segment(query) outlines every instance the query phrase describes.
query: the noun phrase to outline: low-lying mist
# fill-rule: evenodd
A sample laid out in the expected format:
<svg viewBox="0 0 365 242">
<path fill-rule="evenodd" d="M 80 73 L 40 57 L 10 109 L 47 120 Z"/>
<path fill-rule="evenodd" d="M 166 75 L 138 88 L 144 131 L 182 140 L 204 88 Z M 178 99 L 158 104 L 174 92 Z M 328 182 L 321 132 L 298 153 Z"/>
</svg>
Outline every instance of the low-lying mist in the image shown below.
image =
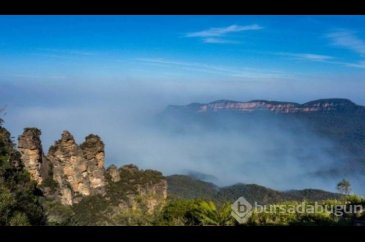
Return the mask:
<svg viewBox="0 0 365 242">
<path fill-rule="evenodd" d="M 101 136 L 106 146 L 106 163 L 120 165 L 132 163 L 146 169 L 154 169 L 162 171 L 166 175 L 194 172 L 217 178 L 213 181 L 221 186 L 237 183 L 254 183 L 282 190 L 308 188 L 315 188 L 334 191 L 338 181 L 344 177 L 350 180 L 355 192 L 363 192 L 364 176 L 359 176 L 337 173 L 326 175 L 317 175 L 335 169 L 340 170 L 346 166 L 347 157 L 343 154 L 336 152 L 335 143 L 314 133 L 304 122 L 286 122 L 275 117 L 259 115 L 245 120 L 231 115 L 212 118 L 208 116 L 197 120 L 189 116 L 165 116 L 161 114 L 168 105 L 178 103 L 198 100 L 177 95 L 174 103 L 174 94 L 164 96 L 159 92 L 129 88 L 129 92 L 112 92 L 95 91 L 88 93 L 71 92 L 61 95 L 50 104 L 42 96 L 34 97 L 34 103 L 8 106 L 5 126 L 9 128 L 14 136 L 20 135 L 24 127 L 39 127 L 42 131 L 42 139 L 45 152 L 55 140 L 59 139 L 63 130 L 69 130 L 80 144 L 88 133 L 94 133 Z M 208 96 L 202 96 L 204 100 Z"/>
</svg>

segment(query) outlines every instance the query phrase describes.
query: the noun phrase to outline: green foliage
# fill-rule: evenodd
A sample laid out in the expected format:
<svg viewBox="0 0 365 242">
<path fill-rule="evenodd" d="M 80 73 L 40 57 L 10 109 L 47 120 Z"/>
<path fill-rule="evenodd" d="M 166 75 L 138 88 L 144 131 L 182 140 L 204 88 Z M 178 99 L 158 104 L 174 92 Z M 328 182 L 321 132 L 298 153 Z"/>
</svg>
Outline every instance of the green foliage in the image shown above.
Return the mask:
<svg viewBox="0 0 365 242">
<path fill-rule="evenodd" d="M 53 166 L 51 162 L 49 162 L 48 165 L 48 174 L 46 178 L 46 179 L 43 180 L 42 187 L 45 188 L 49 188 L 52 193 L 56 192 L 59 186 L 57 182 L 53 179 Z"/>
<path fill-rule="evenodd" d="M 112 225 L 116 225 L 137 226 L 150 226 L 155 224 L 155 222 L 156 216 L 152 214 L 149 214 L 140 210 L 136 210 L 126 209 L 126 210 L 118 212 L 115 216 L 112 217 Z"/>
<path fill-rule="evenodd" d="M 208 200 L 192 199 L 194 200 L 176 199 L 169 199 L 163 209 L 154 214 L 148 214 L 145 209 L 127 207 L 125 206 L 113 206 L 101 196 L 92 196 L 87 198 L 72 207 L 53 203 L 49 204 L 47 211 L 51 210 L 51 213 L 47 212 L 49 224 L 54 225 L 115 225 L 144 226 L 148 225 L 171 226 L 229 226 L 238 224 L 231 215 L 231 203 L 215 203 Z M 314 202 L 306 201 L 302 202 L 294 201 L 288 201 L 272 204 L 271 209 L 264 212 L 254 209 L 252 215 L 248 220 L 247 225 L 254 226 L 260 225 L 299 226 L 343 225 L 352 225 L 356 219 L 365 219 L 365 214 L 353 215 L 335 215 L 332 208 L 340 205 L 349 204 L 363 204 L 365 200 L 361 197 L 357 196 L 349 196 L 339 200 L 327 200 L 317 203 L 326 209 L 313 211 Z M 301 206 L 301 213 L 292 208 Z"/>
<path fill-rule="evenodd" d="M 277 191 L 261 186 L 254 184 L 238 184 L 230 186 L 221 188 L 217 195 L 217 199 L 221 201 L 228 201 L 233 202 L 239 198 L 240 196 L 244 195 L 248 202 L 253 204 L 255 201 L 261 204 L 266 204 L 280 202 L 290 198 L 285 195 L 287 194 Z"/>
<path fill-rule="evenodd" d="M 182 199 L 193 199 L 197 198 L 204 199 L 212 199 L 216 196 L 218 191 L 218 187 L 211 183 L 199 180 L 189 176 L 183 175 L 173 175 L 167 177 L 168 187 L 168 192 L 169 196 Z"/>
<path fill-rule="evenodd" d="M 13 142 L 11 141 L 10 134 L 6 129 L 1 127 L 0 130 L 0 207 L 0 225 L 41 225 L 45 223 L 45 219 L 44 212 L 39 200 L 42 196 L 41 191 L 37 189 L 36 184 L 31 180 L 27 171 L 23 169 L 20 160 L 20 154 L 15 150 Z"/>
<path fill-rule="evenodd" d="M 195 223 L 192 216 L 191 215 L 191 211 L 193 211 L 195 207 L 198 200 L 177 199 L 173 198 L 174 199 L 169 199 L 166 205 L 161 212 L 158 217 L 156 221 L 157 225 L 167 225 L 171 226 L 182 225 L 190 225 Z"/>
<path fill-rule="evenodd" d="M 314 213 L 311 212 L 313 202 L 285 202 L 281 203 L 272 205 L 263 212 L 262 210 L 258 209 L 254 209 L 252 216 L 248 219 L 248 224 L 253 225 L 333 225 L 337 223 L 333 218 L 330 211 L 323 209 L 323 211 L 319 210 Z M 340 203 L 337 200 L 336 203 Z M 295 209 L 300 207 L 300 209 Z"/>
<path fill-rule="evenodd" d="M 71 206 L 62 205 L 62 204 L 54 200 L 46 200 L 41 204 L 43 204 L 47 218 L 47 225 L 55 226 L 58 225 L 63 226 L 67 225 L 71 225 L 72 221 L 72 218 L 75 214 Z"/>
<path fill-rule="evenodd" d="M 354 194 L 350 195 L 349 195 L 345 197 L 346 201 L 350 204 L 355 204 L 364 205 L 365 207 L 365 198 L 361 196 Z"/>
<path fill-rule="evenodd" d="M 233 202 L 243 195 L 251 203 L 257 202 L 260 204 L 269 204 L 287 201 L 303 201 L 301 200 L 319 201 L 327 199 L 337 199 L 341 197 L 341 194 L 328 192 L 316 189 L 293 190 L 284 192 L 278 191 L 254 184 L 237 184 L 220 188 L 213 184 L 195 179 L 191 177 L 183 175 L 175 175 L 167 177 L 168 185 L 168 191 L 169 197 L 172 197 L 182 199 L 198 199 L 211 200 L 218 203 L 225 202 Z"/>
<path fill-rule="evenodd" d="M 8 224 L 8 220 L 13 216 L 13 212 L 16 201 L 14 196 L 10 191 L 9 189 L 5 187 L 4 183 L 0 181 L 0 225 L 6 225 Z"/>
<path fill-rule="evenodd" d="M 189 226 L 194 225 L 211 225 L 220 226 L 231 225 L 236 224 L 232 216 L 231 218 L 231 204 L 229 203 L 217 204 L 211 201 L 199 200 L 195 199 L 191 200 L 177 199 L 170 199 L 162 211 L 156 219 L 155 225 L 160 225 L 178 226 L 187 225 Z"/>
<path fill-rule="evenodd" d="M 119 169 L 121 179 L 117 182 L 112 182 L 108 177 L 108 184 L 106 188 L 108 198 L 113 205 L 118 205 L 120 201 L 127 200 L 130 194 L 137 194 L 140 187 L 144 187 L 153 185 L 159 183 L 164 178 L 160 172 L 152 170 L 140 170 L 135 166 L 131 165 L 127 165 Z"/>
<path fill-rule="evenodd" d="M 365 206 L 365 199 L 359 196 L 352 195 L 336 200 L 325 200 L 317 203 L 322 209 L 317 209 L 313 211 L 313 207 L 316 206 L 314 201 L 288 201 L 272 204 L 263 213 L 262 209 L 255 208 L 246 225 L 274 225 L 285 226 L 292 225 L 298 226 L 346 225 L 352 225 L 356 220 L 365 219 L 365 214 L 361 209 L 359 213 L 342 213 L 344 205 L 348 211 L 350 209 L 346 207 L 350 204 L 360 204 Z M 187 225 L 233 225 L 237 224 L 230 215 L 231 211 L 229 202 L 220 206 L 211 201 L 197 200 L 175 200 L 167 205 L 164 211 L 164 218 L 170 222 L 169 225 L 178 220 L 175 218 L 184 218 L 185 220 L 180 220 L 180 224 Z M 293 208 L 302 208 L 298 210 Z M 335 210 L 339 208 L 341 210 Z"/>
<path fill-rule="evenodd" d="M 118 207 L 101 196 L 93 196 L 84 198 L 80 203 L 76 204 L 71 207 L 72 211 L 69 215 L 68 225 L 86 226 L 121 226 L 119 225 L 128 226 L 139 226 L 152 225 L 156 224 L 157 214 L 149 214 L 144 206 L 135 207 L 131 207 L 121 202 Z M 135 201 L 140 205 L 141 205 L 141 201 Z"/>
<path fill-rule="evenodd" d="M 192 211 L 190 211 L 191 214 L 193 218 L 197 221 L 199 225 L 213 225 L 218 226 L 233 225 L 234 221 L 232 217 L 231 216 L 231 204 L 229 203 L 225 203 L 218 206 L 213 202 L 211 201 L 201 201 L 197 203 L 196 203 Z"/>
<path fill-rule="evenodd" d="M 27 226 L 31 225 L 28 220 L 28 217 L 23 213 L 17 212 L 10 218 L 9 223 L 9 225 L 12 226 Z"/>
<path fill-rule="evenodd" d="M 286 198 L 287 196 L 286 200 L 293 200 L 300 201 L 304 200 L 315 201 L 321 201 L 331 199 L 339 199 L 343 197 L 343 195 L 339 194 L 316 189 L 304 189 L 302 190 L 293 190 L 285 192 Z"/>
<path fill-rule="evenodd" d="M 92 196 L 83 198 L 81 202 L 77 204 L 75 204 L 72 208 L 74 214 L 70 220 L 71 225 L 80 225 L 82 226 L 89 225 L 87 226 L 100 225 L 103 223 L 107 222 L 111 223 L 110 218 L 106 215 L 105 210 L 110 206 L 109 202 L 102 197 L 98 195 L 96 196 Z"/>
<path fill-rule="evenodd" d="M 289 201 L 275 204 L 265 210 L 265 212 L 261 209 L 256 208 L 248 221 L 248 225 L 297 225 L 304 226 L 308 225 L 312 226 L 331 225 L 351 225 L 360 219 L 365 219 L 365 214 L 363 210 L 353 211 L 354 207 L 350 208 L 349 205 L 360 205 L 365 206 L 365 199 L 359 196 L 351 195 L 342 198 L 338 200 L 325 200 L 317 203 L 317 207 L 321 208 L 313 209 L 316 205 L 314 202 L 304 201 L 305 202 Z M 293 209 L 299 207 L 301 209 Z"/>
</svg>

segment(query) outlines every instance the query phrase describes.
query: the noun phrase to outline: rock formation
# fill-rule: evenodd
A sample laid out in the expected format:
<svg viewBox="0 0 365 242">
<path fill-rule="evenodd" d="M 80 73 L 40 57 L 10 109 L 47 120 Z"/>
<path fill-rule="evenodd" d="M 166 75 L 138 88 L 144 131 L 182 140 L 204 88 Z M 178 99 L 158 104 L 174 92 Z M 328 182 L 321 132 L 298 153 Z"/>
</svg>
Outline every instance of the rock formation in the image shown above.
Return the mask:
<svg viewBox="0 0 365 242">
<path fill-rule="evenodd" d="M 111 181 L 113 182 L 117 182 L 121 180 L 120 174 L 117 167 L 115 165 L 111 165 L 107 170 L 108 171 L 106 171 L 109 176 Z"/>
<path fill-rule="evenodd" d="M 71 205 L 80 201 L 85 196 L 105 193 L 104 192 L 105 181 L 104 176 L 104 145 L 98 136 L 94 135 L 87 136 L 84 143 L 79 146 L 76 143 L 72 135 L 68 131 L 64 131 L 60 140 L 56 141 L 54 145 L 49 148 L 48 158 L 53 166 L 53 178 L 58 184 L 60 188 L 61 203 Z"/>
<path fill-rule="evenodd" d="M 101 140 L 99 136 L 91 134 L 85 138 L 85 142 L 80 145 L 83 154 L 83 158 L 86 160 L 87 168 L 87 176 L 90 182 L 90 186 L 92 190 L 99 190 L 99 192 L 103 193 L 102 189 L 105 185 L 104 168 L 104 161 L 105 157 L 104 148 L 104 144 Z"/>
<path fill-rule="evenodd" d="M 23 133 L 18 139 L 18 149 L 21 154 L 21 159 L 25 167 L 31 175 L 32 179 L 36 181 L 38 185 L 41 184 L 48 174 L 48 163 L 46 158 L 44 157 L 40 138 L 41 132 L 39 129 L 33 128 L 26 128 Z"/>
<path fill-rule="evenodd" d="M 24 166 L 43 191 L 45 196 L 49 198 L 55 198 L 65 205 L 72 205 L 79 202 L 86 196 L 101 195 L 107 199 L 111 196 L 117 197 L 120 204 L 124 204 L 126 208 L 137 208 L 142 206 L 139 201 L 143 201 L 143 206 L 147 208 L 147 213 L 152 213 L 163 204 L 167 196 L 167 184 L 161 173 L 154 171 L 146 170 L 148 171 L 139 170 L 137 166 L 133 165 L 126 165 L 119 169 L 114 165 L 110 166 L 105 173 L 104 165 L 105 159 L 104 145 L 99 136 L 91 134 L 87 136 L 82 144 L 78 145 L 70 132 L 66 131 L 63 132 L 60 140 L 56 141 L 50 148 L 47 156 L 44 156 L 40 139 L 41 131 L 35 128 L 26 128 L 18 140 L 18 146 Z M 115 184 L 116 188 L 117 194 L 126 194 L 126 196 L 119 197 L 115 194 L 106 194 L 111 184 Z"/>
</svg>

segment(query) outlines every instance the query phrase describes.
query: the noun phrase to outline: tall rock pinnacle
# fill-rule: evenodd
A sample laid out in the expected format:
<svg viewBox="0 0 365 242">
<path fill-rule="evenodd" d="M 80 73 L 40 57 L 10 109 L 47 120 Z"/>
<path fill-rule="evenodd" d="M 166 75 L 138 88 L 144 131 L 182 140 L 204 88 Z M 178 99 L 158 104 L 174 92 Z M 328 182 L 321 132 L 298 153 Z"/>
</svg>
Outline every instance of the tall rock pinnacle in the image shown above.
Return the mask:
<svg viewBox="0 0 365 242">
<path fill-rule="evenodd" d="M 47 176 L 48 165 L 46 160 L 43 154 L 42 146 L 40 138 L 41 132 L 38 128 L 25 128 L 23 133 L 18 139 L 18 148 L 21 155 L 21 159 L 23 162 L 25 167 L 31 175 L 32 179 L 36 181 L 40 185 Z"/>
</svg>

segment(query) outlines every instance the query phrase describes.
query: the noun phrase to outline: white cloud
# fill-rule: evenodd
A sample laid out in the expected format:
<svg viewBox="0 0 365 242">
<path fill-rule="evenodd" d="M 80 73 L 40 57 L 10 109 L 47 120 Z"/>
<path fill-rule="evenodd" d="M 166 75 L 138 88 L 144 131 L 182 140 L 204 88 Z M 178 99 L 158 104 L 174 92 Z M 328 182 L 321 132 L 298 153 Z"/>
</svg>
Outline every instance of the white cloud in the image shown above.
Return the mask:
<svg viewBox="0 0 365 242">
<path fill-rule="evenodd" d="M 195 32 L 188 33 L 187 32 L 186 37 L 195 37 L 202 38 L 203 42 L 208 43 L 236 43 L 238 42 L 223 39 L 217 37 L 222 37 L 227 35 L 231 33 L 254 30 L 259 30 L 263 28 L 263 27 L 257 24 L 253 24 L 251 25 L 247 25 L 243 26 L 239 25 L 232 25 L 225 27 L 219 27 L 211 28 L 206 30 Z"/>
<path fill-rule="evenodd" d="M 359 54 L 364 55 L 365 53 L 365 41 L 359 38 L 354 34 L 352 32 L 346 31 L 337 31 L 339 32 L 334 32 L 327 35 L 328 38 L 330 38 L 333 45 L 349 49 Z"/>
<path fill-rule="evenodd" d="M 330 64 L 339 65 L 348 67 L 355 68 L 365 69 L 365 60 L 354 62 L 334 61 L 335 57 L 324 55 L 313 54 L 307 53 L 277 53 L 275 54 L 285 56 L 292 57 L 298 59 L 302 59 L 304 60 L 318 62 L 322 62 Z"/>
<path fill-rule="evenodd" d="M 229 43 L 231 44 L 238 43 L 240 42 L 228 40 L 219 38 L 209 37 L 210 38 L 204 38 L 203 41 L 205 43 L 222 44 Z"/>
<path fill-rule="evenodd" d="M 365 69 L 365 61 L 360 61 L 356 63 L 346 63 L 347 66 L 358 68 Z"/>
<path fill-rule="evenodd" d="M 333 59 L 333 57 L 331 56 L 317 54 L 309 53 L 277 53 L 280 55 L 297 58 L 300 59 L 309 60 L 307 61 L 325 62 Z"/>
<path fill-rule="evenodd" d="M 216 28 L 210 28 L 210 29 L 197 32 L 188 33 L 186 36 L 189 37 L 216 37 L 224 35 L 229 33 L 246 31 L 251 30 L 258 30 L 262 29 L 262 27 L 256 24 L 252 24 L 254 25 L 248 25 L 244 26 L 238 25 L 231 25 L 226 27 Z"/>
<path fill-rule="evenodd" d="M 176 60 L 165 59 L 159 58 L 136 58 L 137 61 L 149 64 L 158 64 L 168 66 L 172 66 L 186 70 L 193 71 L 204 72 L 223 75 L 225 76 L 247 78 L 279 78 L 287 78 L 290 74 L 279 71 L 272 70 L 242 67 L 231 67 L 215 65 L 208 64 L 196 62 L 191 62 Z"/>
<path fill-rule="evenodd" d="M 333 57 L 324 55 L 312 54 L 298 54 L 297 57 L 300 58 L 301 58 L 312 61 L 326 61 L 332 59 L 333 59 Z"/>
</svg>

